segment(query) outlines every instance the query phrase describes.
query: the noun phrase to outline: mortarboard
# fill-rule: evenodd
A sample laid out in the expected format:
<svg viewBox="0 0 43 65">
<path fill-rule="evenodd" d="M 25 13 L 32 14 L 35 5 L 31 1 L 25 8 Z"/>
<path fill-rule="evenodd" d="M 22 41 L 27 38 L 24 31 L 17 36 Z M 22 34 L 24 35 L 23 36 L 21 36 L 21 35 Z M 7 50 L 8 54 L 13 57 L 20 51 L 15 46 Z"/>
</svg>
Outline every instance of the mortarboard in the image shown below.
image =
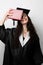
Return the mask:
<svg viewBox="0 0 43 65">
<path fill-rule="evenodd" d="M 7 16 L 11 19 L 13 19 L 18 21 L 19 19 L 20 21 L 23 13 L 23 10 L 22 10 L 13 9 L 8 12 L 12 14 L 11 16 Z"/>
<path fill-rule="evenodd" d="M 30 11 L 31 10 L 27 9 L 17 7 L 18 10 L 23 10 L 23 13 L 26 13 L 28 16 L 28 14 Z"/>
</svg>

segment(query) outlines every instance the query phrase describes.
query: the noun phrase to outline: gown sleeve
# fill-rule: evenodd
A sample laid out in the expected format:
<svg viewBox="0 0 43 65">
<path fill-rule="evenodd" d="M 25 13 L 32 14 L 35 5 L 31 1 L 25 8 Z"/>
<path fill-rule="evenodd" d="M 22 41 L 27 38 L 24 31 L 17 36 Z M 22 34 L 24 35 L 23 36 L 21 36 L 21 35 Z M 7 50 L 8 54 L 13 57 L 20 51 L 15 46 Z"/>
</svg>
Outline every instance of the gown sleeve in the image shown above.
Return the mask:
<svg viewBox="0 0 43 65">
<path fill-rule="evenodd" d="M 35 42 L 34 45 L 34 51 L 33 58 L 36 65 L 41 65 L 43 62 L 43 57 L 40 45 L 39 41 L 39 37 L 36 37 L 35 41 L 33 42 Z"/>
<path fill-rule="evenodd" d="M 9 39 L 9 35 L 10 29 L 5 29 L 5 26 L 3 25 L 1 26 L 0 27 L 0 40 L 4 43 L 6 43 L 8 40 Z"/>
</svg>

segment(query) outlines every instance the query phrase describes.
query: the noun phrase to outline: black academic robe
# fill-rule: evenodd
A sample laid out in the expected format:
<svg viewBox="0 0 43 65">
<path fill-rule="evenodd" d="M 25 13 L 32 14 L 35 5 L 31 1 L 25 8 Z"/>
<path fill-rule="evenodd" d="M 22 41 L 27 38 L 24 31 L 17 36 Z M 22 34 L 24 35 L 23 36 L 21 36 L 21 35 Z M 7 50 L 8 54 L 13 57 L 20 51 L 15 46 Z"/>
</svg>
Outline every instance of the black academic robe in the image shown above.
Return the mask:
<svg viewBox="0 0 43 65">
<path fill-rule="evenodd" d="M 11 40 L 13 39 L 13 34 L 11 33 L 14 33 L 14 37 L 16 37 L 15 34 L 15 30 L 16 32 L 15 28 L 11 29 L 5 29 L 4 25 L 0 26 L 0 40 L 2 40 L 5 44 L 5 50 L 4 54 L 3 65 L 41 65 L 41 64 L 43 61 L 42 54 L 39 42 L 39 38 L 36 34 L 35 37 L 32 38 L 30 37 L 29 41 L 22 47 L 18 38 L 18 42 L 17 40 L 18 43 L 18 47 L 16 48 L 17 47 L 13 48 L 12 49 L 12 44 L 14 43 L 15 44 L 15 40 Z M 14 41 L 14 42 L 13 42 L 13 41 Z"/>
</svg>

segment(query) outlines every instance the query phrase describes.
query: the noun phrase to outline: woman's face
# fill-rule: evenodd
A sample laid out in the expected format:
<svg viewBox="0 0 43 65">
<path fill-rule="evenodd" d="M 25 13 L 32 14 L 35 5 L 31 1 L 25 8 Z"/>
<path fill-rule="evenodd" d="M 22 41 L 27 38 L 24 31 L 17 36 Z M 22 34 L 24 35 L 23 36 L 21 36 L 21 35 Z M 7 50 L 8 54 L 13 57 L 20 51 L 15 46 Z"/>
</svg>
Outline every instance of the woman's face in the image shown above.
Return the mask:
<svg viewBox="0 0 43 65">
<path fill-rule="evenodd" d="M 28 17 L 24 12 L 21 20 L 22 25 L 27 24 L 28 20 Z"/>
</svg>

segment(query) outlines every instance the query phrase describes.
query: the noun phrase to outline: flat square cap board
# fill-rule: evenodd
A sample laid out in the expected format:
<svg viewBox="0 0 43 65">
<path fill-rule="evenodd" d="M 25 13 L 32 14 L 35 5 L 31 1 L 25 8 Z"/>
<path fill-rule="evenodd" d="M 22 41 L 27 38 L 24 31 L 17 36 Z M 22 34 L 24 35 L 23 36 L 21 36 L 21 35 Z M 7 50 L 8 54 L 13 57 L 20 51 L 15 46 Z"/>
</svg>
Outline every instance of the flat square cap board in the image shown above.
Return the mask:
<svg viewBox="0 0 43 65">
<path fill-rule="evenodd" d="M 10 11 L 11 14 L 12 12 L 12 16 L 7 16 L 11 19 L 13 19 L 18 21 L 19 19 L 20 21 L 23 13 L 23 10 L 12 9 L 14 10 Z"/>
<path fill-rule="evenodd" d="M 21 8 L 17 7 L 18 10 L 23 10 L 23 13 L 26 13 L 28 16 L 28 13 L 31 11 L 29 9 Z"/>
</svg>

